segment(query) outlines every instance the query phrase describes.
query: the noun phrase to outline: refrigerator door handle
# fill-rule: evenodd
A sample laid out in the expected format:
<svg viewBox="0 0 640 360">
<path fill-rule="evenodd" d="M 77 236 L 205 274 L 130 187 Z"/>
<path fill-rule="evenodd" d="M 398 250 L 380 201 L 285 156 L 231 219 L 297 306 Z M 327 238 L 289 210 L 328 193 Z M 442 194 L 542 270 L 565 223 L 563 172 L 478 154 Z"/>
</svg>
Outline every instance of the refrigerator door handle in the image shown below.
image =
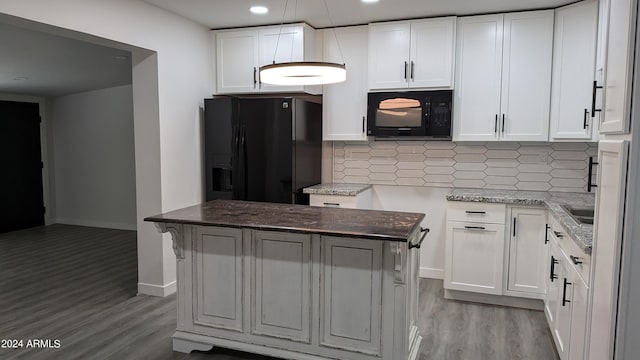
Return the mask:
<svg viewBox="0 0 640 360">
<path fill-rule="evenodd" d="M 246 135 L 246 128 L 243 124 L 240 129 L 240 143 L 238 147 L 239 149 L 239 157 L 238 155 L 240 166 L 240 184 L 241 182 L 240 191 L 240 200 L 247 200 L 248 198 L 247 194 L 248 184 L 248 168 Z"/>
<path fill-rule="evenodd" d="M 238 153 L 239 133 L 239 126 L 234 124 L 232 132 L 232 150 L 231 148 L 232 154 L 232 186 L 233 192 L 232 199 L 238 199 L 239 191 L 239 185 L 238 181 L 239 169 L 238 165 L 239 165 Z"/>
</svg>

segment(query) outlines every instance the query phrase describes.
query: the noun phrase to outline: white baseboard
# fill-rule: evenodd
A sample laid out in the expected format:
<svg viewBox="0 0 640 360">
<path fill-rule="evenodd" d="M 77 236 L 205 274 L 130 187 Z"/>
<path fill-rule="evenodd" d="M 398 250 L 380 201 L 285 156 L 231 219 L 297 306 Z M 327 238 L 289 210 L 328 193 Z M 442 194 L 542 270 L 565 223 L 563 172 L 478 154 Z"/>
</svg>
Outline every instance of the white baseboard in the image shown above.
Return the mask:
<svg viewBox="0 0 640 360">
<path fill-rule="evenodd" d="M 177 291 L 177 283 L 178 282 L 174 281 L 170 283 L 165 285 L 159 285 L 143 283 L 138 283 L 138 294 L 151 295 L 149 296 L 165 297 L 174 293 Z"/>
<path fill-rule="evenodd" d="M 54 223 L 82 226 L 86 226 L 93 227 L 115 229 L 124 230 L 128 230 L 137 231 L 137 225 L 135 224 L 124 223 L 114 222 L 106 222 L 89 220 L 77 219 L 61 218 L 57 218 Z"/>
<path fill-rule="evenodd" d="M 423 267 L 421 267 L 419 272 L 419 276 L 423 278 L 440 279 L 440 280 L 444 279 L 444 270 L 442 269 L 438 269 Z"/>
</svg>

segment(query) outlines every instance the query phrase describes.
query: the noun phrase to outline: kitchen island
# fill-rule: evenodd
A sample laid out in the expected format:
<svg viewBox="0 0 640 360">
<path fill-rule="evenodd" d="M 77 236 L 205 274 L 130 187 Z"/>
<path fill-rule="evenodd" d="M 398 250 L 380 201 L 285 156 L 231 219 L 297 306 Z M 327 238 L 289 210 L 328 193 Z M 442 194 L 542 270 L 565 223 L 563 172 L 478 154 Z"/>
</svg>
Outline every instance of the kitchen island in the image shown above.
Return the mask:
<svg viewBox="0 0 640 360">
<path fill-rule="evenodd" d="M 326 208 L 296 205 L 220 200 L 213 201 L 151 217 L 144 220 L 155 222 L 161 232 L 171 232 L 177 263 L 177 330 L 173 337 L 173 350 L 187 353 L 196 350 L 206 351 L 216 346 L 289 359 L 315 360 L 328 359 L 363 360 L 375 359 L 396 360 L 416 359 L 421 340 L 417 327 L 419 254 L 417 249 L 428 231 L 419 227 L 425 214 L 351 209 Z"/>
</svg>

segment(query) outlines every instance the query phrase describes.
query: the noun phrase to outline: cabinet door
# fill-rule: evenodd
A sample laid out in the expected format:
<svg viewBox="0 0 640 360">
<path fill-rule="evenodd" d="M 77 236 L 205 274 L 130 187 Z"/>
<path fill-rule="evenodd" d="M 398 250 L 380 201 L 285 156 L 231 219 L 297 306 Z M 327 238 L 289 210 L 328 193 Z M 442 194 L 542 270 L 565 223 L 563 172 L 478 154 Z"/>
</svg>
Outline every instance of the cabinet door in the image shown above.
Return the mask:
<svg viewBox="0 0 640 360">
<path fill-rule="evenodd" d="M 322 236 L 321 263 L 320 336 L 320 344 L 324 346 L 348 350 L 362 352 L 372 355 L 380 356 L 381 350 L 382 282 L 382 246 L 387 242 L 370 240 L 356 240 L 343 238 Z"/>
<path fill-rule="evenodd" d="M 199 325 L 243 332 L 242 296 L 243 280 L 242 268 L 243 250 L 241 229 L 206 227 L 197 227 L 194 247 L 193 270 L 194 282 L 193 292 L 194 324 Z"/>
<path fill-rule="evenodd" d="M 275 26 L 259 30 L 259 42 L 260 46 L 259 57 L 259 66 L 271 64 L 275 61 L 276 63 L 304 61 L 304 35 L 302 25 L 286 25 L 284 26 Z M 303 86 L 292 86 L 272 85 L 260 83 L 260 91 L 271 91 L 282 92 L 291 91 L 303 91 Z"/>
<path fill-rule="evenodd" d="M 556 317 L 555 322 L 555 326 L 553 330 L 554 339 L 556 343 L 556 347 L 561 359 L 564 360 L 568 359 L 571 331 L 571 320 L 573 287 L 569 277 L 569 265 L 568 260 L 561 252 L 558 253 L 559 263 L 557 263 L 559 288 L 558 293 Z"/>
<path fill-rule="evenodd" d="M 610 0 L 608 28 L 606 39 L 606 58 L 604 68 L 604 88 L 603 113 L 600 132 L 604 134 L 625 133 L 629 132 L 633 70 L 636 33 L 637 1 L 629 0 Z"/>
<path fill-rule="evenodd" d="M 628 142 L 621 140 L 604 140 L 599 142 L 598 149 L 598 190 L 596 195 L 595 218 L 597 222 L 594 227 L 594 238 L 592 252 L 592 268 L 590 289 L 591 295 L 591 326 L 588 355 L 591 360 L 612 358 L 616 323 L 619 279 L 624 210 L 624 195 L 626 187 L 628 147 Z"/>
<path fill-rule="evenodd" d="M 257 30 L 241 30 L 237 31 L 227 31 L 216 33 L 216 45 L 217 93 L 239 93 L 254 92 L 258 90 L 257 86 L 259 59 L 258 34 Z"/>
<path fill-rule="evenodd" d="M 548 248 L 545 244 L 546 222 L 546 211 L 543 209 L 523 208 L 511 208 L 509 259 L 509 266 L 507 286 L 508 290 L 540 295 L 545 293 L 546 271 L 546 263 L 545 259 L 547 254 Z"/>
<path fill-rule="evenodd" d="M 487 15 L 481 16 L 464 17 L 457 20 L 456 62 L 454 104 L 453 141 L 485 141 L 498 139 L 498 115 L 500 111 L 500 95 L 502 60 L 503 15 Z"/>
<path fill-rule="evenodd" d="M 369 89 L 384 89 L 407 88 L 409 75 L 410 33 L 410 22 L 402 23 L 376 24 L 369 25 Z"/>
<path fill-rule="evenodd" d="M 415 88 L 434 87 L 440 87 L 451 88 L 453 85 L 453 70 L 456 17 L 448 17 L 414 22 L 411 23 L 410 70 L 410 76 L 409 87 Z"/>
<path fill-rule="evenodd" d="M 572 301 L 571 331 L 570 329 L 571 338 L 569 348 L 569 360 L 584 360 L 587 328 L 587 296 L 588 290 L 586 285 L 574 270 L 574 272 L 572 279 L 573 292 Z"/>
<path fill-rule="evenodd" d="M 255 231 L 253 237 L 253 246 L 254 259 L 252 275 L 254 296 L 252 300 L 253 327 L 252 332 L 256 334 L 265 335 L 308 343 L 310 339 L 311 275 L 311 236 L 307 234 Z"/>
<path fill-rule="evenodd" d="M 347 70 L 347 78 L 344 82 L 325 86 L 323 90 L 323 141 L 340 141 L 367 140 L 366 131 L 367 89 L 367 69 L 368 63 L 367 48 L 368 27 L 362 26 L 335 29 L 335 36 L 333 30 L 329 29 L 324 32 L 324 51 L 325 61 L 340 63 L 344 60 Z M 336 41 L 337 36 L 340 47 Z"/>
<path fill-rule="evenodd" d="M 554 332 L 557 315 L 560 286 L 560 278 L 558 272 L 558 264 L 560 260 L 558 246 L 554 240 L 550 240 L 549 245 L 549 255 L 545 264 L 547 268 L 547 276 L 546 280 L 547 282 L 544 306 L 545 315 L 547 319 L 550 329 Z"/>
<path fill-rule="evenodd" d="M 504 225 L 447 221 L 447 228 L 445 250 L 445 276 L 444 285 L 445 289 L 459 290 L 498 295 L 502 295 L 503 283 Z"/>
<path fill-rule="evenodd" d="M 586 1 L 556 9 L 553 60 L 550 124 L 550 140 L 573 139 L 579 139 L 590 140 L 592 136 L 593 120 L 591 112 L 592 88 L 595 74 L 597 23 L 598 19 L 598 1 Z"/>
<path fill-rule="evenodd" d="M 552 48 L 553 40 L 553 10 L 529 12 L 513 13 L 504 15 L 504 37 L 503 54 L 500 121 L 501 139 L 511 141 L 548 141 L 548 135 L 551 79 Z"/>
</svg>

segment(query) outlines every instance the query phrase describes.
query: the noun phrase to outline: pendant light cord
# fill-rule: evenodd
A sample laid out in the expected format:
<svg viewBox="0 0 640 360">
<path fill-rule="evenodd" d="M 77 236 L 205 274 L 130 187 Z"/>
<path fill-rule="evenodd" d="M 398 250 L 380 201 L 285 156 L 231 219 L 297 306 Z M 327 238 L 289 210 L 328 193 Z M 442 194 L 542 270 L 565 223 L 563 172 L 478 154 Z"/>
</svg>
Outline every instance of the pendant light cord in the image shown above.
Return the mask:
<svg viewBox="0 0 640 360">
<path fill-rule="evenodd" d="M 342 60 L 342 64 L 345 65 L 345 63 L 343 53 L 336 33 L 335 26 L 332 20 L 326 0 L 324 0 L 324 3 L 327 15 L 329 19 L 330 24 L 332 28 L 334 37 L 336 41 L 337 46 Z"/>
<path fill-rule="evenodd" d="M 283 13 L 280 26 L 278 35 L 275 49 L 273 59 L 273 64 L 275 64 L 275 61 L 278 49 L 281 36 L 282 32 L 282 28 L 283 26 L 287 8 L 288 4 L 288 0 L 285 0 L 284 10 Z"/>
</svg>

